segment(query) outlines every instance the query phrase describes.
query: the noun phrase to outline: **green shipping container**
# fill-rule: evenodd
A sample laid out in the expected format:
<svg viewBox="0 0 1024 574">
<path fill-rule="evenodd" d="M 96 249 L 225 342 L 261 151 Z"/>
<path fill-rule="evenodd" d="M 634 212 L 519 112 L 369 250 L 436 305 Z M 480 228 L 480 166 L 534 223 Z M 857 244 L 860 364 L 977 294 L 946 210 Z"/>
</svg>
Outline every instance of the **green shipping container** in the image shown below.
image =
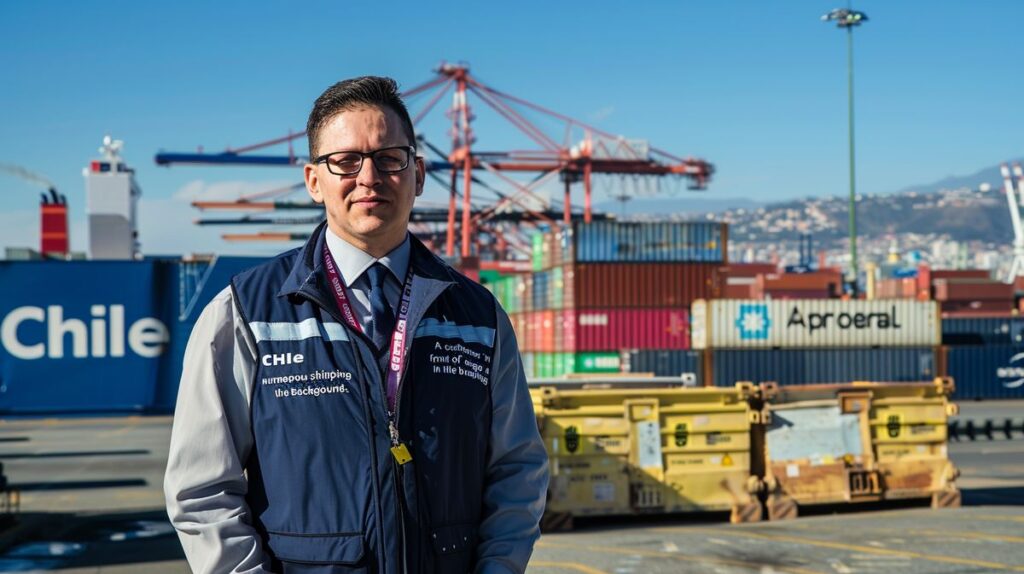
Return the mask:
<svg viewBox="0 0 1024 574">
<path fill-rule="evenodd" d="M 486 286 L 492 285 L 500 279 L 504 277 L 499 270 L 479 270 L 479 282 Z"/>
<path fill-rule="evenodd" d="M 575 354 L 574 371 L 577 373 L 614 373 L 621 372 L 621 359 L 619 353 L 611 352 L 586 352 Z"/>
<path fill-rule="evenodd" d="M 555 368 L 554 353 L 535 353 L 535 372 L 537 378 L 551 378 L 555 377 Z"/>
<path fill-rule="evenodd" d="M 544 241 L 545 235 L 538 233 L 532 236 L 532 263 L 534 272 L 543 270 L 543 260 L 544 252 L 543 254 Z"/>
</svg>

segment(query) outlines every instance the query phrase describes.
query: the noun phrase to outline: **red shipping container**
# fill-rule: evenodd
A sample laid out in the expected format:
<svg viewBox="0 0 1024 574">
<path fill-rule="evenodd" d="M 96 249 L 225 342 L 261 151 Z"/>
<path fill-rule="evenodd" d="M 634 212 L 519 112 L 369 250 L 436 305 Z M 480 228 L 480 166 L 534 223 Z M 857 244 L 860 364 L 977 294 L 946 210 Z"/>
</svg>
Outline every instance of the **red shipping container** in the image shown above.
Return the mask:
<svg viewBox="0 0 1024 574">
<path fill-rule="evenodd" d="M 759 275 L 776 273 L 778 269 L 776 265 L 771 263 L 732 263 L 732 264 L 718 267 L 717 272 L 718 276 L 723 279 L 734 277 L 740 277 L 753 278 Z"/>
<path fill-rule="evenodd" d="M 522 350 L 533 352 L 540 352 L 541 343 L 542 317 L 540 312 L 529 312 L 523 314 L 525 322 L 525 330 L 526 334 L 525 341 L 520 343 L 524 346 Z"/>
<path fill-rule="evenodd" d="M 563 335 L 563 346 L 574 340 L 574 345 L 556 349 L 565 352 L 613 351 L 625 349 L 651 349 L 686 350 L 690 348 L 689 310 L 674 308 L 646 309 L 607 309 L 581 309 L 563 312 L 565 331 L 572 335 Z"/>
<path fill-rule="evenodd" d="M 576 350 L 577 346 L 575 323 L 576 321 L 576 311 L 572 309 L 567 309 L 557 313 L 556 316 L 558 325 L 562 332 L 562 336 L 560 340 L 556 341 L 556 352 L 572 352 Z"/>
<path fill-rule="evenodd" d="M 528 352 L 528 328 L 525 313 L 516 313 L 510 316 L 510 317 L 516 336 L 518 347 L 521 352 Z"/>
<path fill-rule="evenodd" d="M 572 279 L 566 279 L 567 288 L 572 285 L 572 302 L 578 308 L 646 308 L 669 307 L 687 309 L 695 299 L 711 298 L 713 274 L 719 263 L 584 263 L 565 268 L 573 273 Z M 566 300 L 566 309 L 571 304 Z"/>
<path fill-rule="evenodd" d="M 932 283 L 938 279 L 991 279 L 991 271 L 980 269 L 954 270 L 942 269 L 939 270 L 934 269 L 930 270 Z"/>
<path fill-rule="evenodd" d="M 1015 292 L 1013 285 L 990 280 L 954 279 L 933 279 L 934 296 L 937 301 L 1013 301 Z"/>
</svg>

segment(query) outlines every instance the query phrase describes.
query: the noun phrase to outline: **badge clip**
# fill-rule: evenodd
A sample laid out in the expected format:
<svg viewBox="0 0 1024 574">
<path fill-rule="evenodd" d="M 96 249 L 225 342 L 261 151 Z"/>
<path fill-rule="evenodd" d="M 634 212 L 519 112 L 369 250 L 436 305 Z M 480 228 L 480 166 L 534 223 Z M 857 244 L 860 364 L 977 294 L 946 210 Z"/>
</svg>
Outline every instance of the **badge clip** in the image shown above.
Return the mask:
<svg viewBox="0 0 1024 574">
<path fill-rule="evenodd" d="M 391 452 L 399 465 L 404 465 L 412 460 L 412 456 L 408 449 L 404 443 L 400 443 L 397 445 L 390 448 Z"/>
</svg>

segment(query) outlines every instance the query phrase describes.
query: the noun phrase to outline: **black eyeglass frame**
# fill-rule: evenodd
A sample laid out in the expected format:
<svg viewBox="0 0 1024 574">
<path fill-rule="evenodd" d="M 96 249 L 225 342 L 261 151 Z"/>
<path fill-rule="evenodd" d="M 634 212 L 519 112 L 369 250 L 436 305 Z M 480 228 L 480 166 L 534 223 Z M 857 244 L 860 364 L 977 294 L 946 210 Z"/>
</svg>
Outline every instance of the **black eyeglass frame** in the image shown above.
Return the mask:
<svg viewBox="0 0 1024 574">
<path fill-rule="evenodd" d="M 358 174 L 361 170 L 364 162 L 366 158 L 370 158 L 374 163 L 374 167 L 380 172 L 386 174 L 400 173 L 409 167 L 415 157 L 416 147 L 412 145 L 407 145 L 403 146 L 391 146 L 386 148 L 382 148 L 368 152 L 350 151 L 336 151 L 321 155 L 315 158 L 312 163 L 315 164 L 326 163 L 328 171 L 334 175 L 345 176 L 350 176 Z M 400 149 L 407 151 L 406 160 L 402 167 L 394 170 L 382 169 L 378 164 L 375 158 L 377 153 Z M 338 173 L 332 170 L 331 163 L 326 160 L 330 157 L 338 154 L 351 154 L 360 156 L 360 160 L 359 164 L 355 170 L 351 172 Z"/>
</svg>

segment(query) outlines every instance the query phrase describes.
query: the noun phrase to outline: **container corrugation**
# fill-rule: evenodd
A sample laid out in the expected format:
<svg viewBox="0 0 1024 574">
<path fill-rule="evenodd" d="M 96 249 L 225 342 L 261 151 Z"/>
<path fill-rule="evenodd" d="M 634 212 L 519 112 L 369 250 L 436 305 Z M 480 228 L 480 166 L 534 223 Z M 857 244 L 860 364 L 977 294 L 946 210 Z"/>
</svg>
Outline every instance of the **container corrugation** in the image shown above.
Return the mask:
<svg viewBox="0 0 1024 574">
<path fill-rule="evenodd" d="M 820 299 L 816 300 L 703 300 L 694 302 L 691 311 L 691 340 L 693 349 L 757 348 L 934 346 L 941 344 L 939 315 L 937 303 L 906 300 L 881 301 Z"/>
<path fill-rule="evenodd" d="M 698 351 L 662 350 L 638 350 L 629 352 L 627 367 L 629 373 L 650 373 L 656 376 L 675 377 L 680 377 L 685 384 L 691 384 L 695 386 L 701 386 L 703 381 L 702 360 L 703 353 Z"/>
<path fill-rule="evenodd" d="M 533 282 L 531 295 L 532 301 L 532 310 L 543 310 L 551 308 L 550 301 L 550 271 L 537 272 L 533 276 Z"/>
<path fill-rule="evenodd" d="M 626 348 L 645 349 L 671 349 L 684 350 L 690 348 L 689 331 L 689 311 L 680 308 L 628 309 L 605 308 L 568 310 L 561 313 L 562 337 L 558 350 L 575 351 L 615 351 Z M 566 332 L 571 333 L 569 337 L 564 336 Z"/>
<path fill-rule="evenodd" d="M 723 262 L 727 254 L 725 224 L 710 222 L 630 222 L 596 221 L 589 224 L 574 223 L 570 239 L 560 242 L 565 251 L 560 255 L 563 261 L 588 262 Z"/>
<path fill-rule="evenodd" d="M 988 345 L 984 346 L 969 346 L 949 347 L 947 351 L 948 372 L 955 382 L 955 398 L 960 399 L 1024 399 L 1024 345 Z"/>
<path fill-rule="evenodd" d="M 556 340 L 555 344 L 558 349 L 571 352 L 577 350 L 576 328 L 575 330 L 576 318 L 576 311 L 571 309 L 565 309 L 557 312 L 556 317 Z"/>
<path fill-rule="evenodd" d="M 1024 318 L 1020 317 L 943 317 L 942 322 L 942 340 L 944 345 L 1001 345 L 1024 344 Z"/>
<path fill-rule="evenodd" d="M 768 350 L 716 350 L 711 353 L 710 364 L 704 363 L 705 374 L 710 369 L 710 378 L 714 386 L 731 387 L 735 382 L 748 381 L 756 383 L 775 382 L 781 385 L 794 385 L 859 381 L 888 382 L 918 382 L 931 380 L 939 374 L 936 369 L 934 347 L 920 348 L 851 349 L 790 349 Z"/>
<path fill-rule="evenodd" d="M 934 293 L 934 298 L 939 301 L 1011 301 L 1014 297 L 1015 287 L 1011 284 L 988 280 L 970 280 L 938 279 L 933 281 Z"/>
<path fill-rule="evenodd" d="M 709 297 L 711 293 L 711 278 L 716 265 L 703 263 L 660 264 L 655 263 L 619 264 L 598 263 L 576 265 L 566 271 L 566 285 L 572 284 L 573 296 L 572 306 L 567 300 L 565 307 L 575 306 L 581 308 L 650 308 L 665 307 L 688 308 L 694 300 Z"/>
</svg>

